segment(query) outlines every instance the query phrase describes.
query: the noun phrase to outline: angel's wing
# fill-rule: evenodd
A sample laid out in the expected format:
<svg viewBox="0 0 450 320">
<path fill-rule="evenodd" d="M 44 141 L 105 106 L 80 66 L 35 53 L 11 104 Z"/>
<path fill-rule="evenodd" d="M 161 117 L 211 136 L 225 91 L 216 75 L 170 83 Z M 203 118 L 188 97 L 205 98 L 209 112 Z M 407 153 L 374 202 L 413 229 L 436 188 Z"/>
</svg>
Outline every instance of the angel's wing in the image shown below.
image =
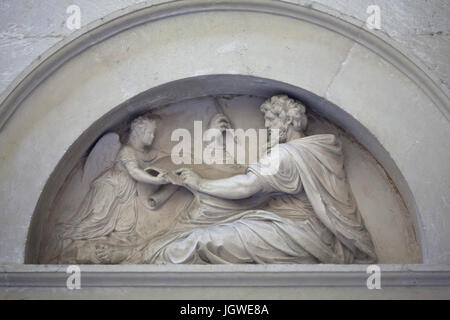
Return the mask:
<svg viewBox="0 0 450 320">
<path fill-rule="evenodd" d="M 121 146 L 118 133 L 113 133 L 106 134 L 98 141 L 86 160 L 83 170 L 83 175 L 82 180 L 83 184 L 89 184 L 97 177 L 108 169 L 112 167 L 114 163 Z"/>
</svg>

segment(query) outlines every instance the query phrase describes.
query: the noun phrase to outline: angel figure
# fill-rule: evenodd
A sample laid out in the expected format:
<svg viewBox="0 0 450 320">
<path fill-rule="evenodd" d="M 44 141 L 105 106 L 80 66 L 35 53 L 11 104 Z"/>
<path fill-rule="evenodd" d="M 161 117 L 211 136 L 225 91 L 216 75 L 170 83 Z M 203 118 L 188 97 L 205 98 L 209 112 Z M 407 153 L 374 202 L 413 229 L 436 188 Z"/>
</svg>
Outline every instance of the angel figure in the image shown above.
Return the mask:
<svg viewBox="0 0 450 320">
<path fill-rule="evenodd" d="M 89 262 L 89 258 L 80 258 L 80 247 L 86 246 L 86 240 L 107 238 L 118 243 L 136 238 L 135 232 L 139 207 L 139 198 L 138 185 L 145 185 L 147 196 L 157 193 L 161 186 L 170 183 L 167 173 L 161 170 L 157 171 L 146 168 L 150 154 L 149 150 L 153 142 L 156 128 L 156 121 L 143 116 L 132 121 L 127 143 L 119 146 L 117 154 L 111 164 L 112 166 L 102 173 L 90 183 L 90 188 L 76 213 L 68 221 L 57 226 L 60 249 L 64 252 L 59 252 L 59 260 L 64 260 L 64 256 L 71 257 L 77 261 Z M 88 157 L 85 167 L 84 175 L 89 175 L 89 165 L 86 169 L 87 162 L 98 162 L 99 158 L 91 161 Z M 164 192 L 165 201 L 176 190 L 171 190 Z M 148 207 L 155 207 L 156 203 L 148 203 Z M 151 201 L 148 196 L 147 201 Z"/>
</svg>

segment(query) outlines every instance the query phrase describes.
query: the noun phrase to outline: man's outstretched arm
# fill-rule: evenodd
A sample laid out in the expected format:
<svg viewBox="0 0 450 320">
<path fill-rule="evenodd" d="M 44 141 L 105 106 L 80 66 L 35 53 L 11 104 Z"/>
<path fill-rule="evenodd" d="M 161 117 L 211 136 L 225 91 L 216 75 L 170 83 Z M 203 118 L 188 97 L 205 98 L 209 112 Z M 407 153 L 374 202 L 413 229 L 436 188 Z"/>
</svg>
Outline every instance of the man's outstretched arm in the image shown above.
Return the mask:
<svg viewBox="0 0 450 320">
<path fill-rule="evenodd" d="M 189 169 L 181 169 L 177 171 L 180 176 L 185 186 L 192 191 L 196 191 L 220 198 L 234 200 L 247 198 L 261 191 L 262 187 L 256 175 L 250 172 L 246 174 L 240 174 L 229 178 L 217 179 L 218 180 L 205 179 L 201 177 L 196 173 Z"/>
</svg>

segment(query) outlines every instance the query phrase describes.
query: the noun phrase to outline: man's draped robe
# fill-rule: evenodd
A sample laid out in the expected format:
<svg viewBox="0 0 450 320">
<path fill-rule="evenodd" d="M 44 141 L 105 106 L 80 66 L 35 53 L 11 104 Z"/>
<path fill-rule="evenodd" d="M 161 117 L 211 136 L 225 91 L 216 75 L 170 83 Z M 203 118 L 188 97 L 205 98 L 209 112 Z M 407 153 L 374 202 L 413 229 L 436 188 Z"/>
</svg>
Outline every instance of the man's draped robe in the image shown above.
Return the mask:
<svg viewBox="0 0 450 320">
<path fill-rule="evenodd" d="M 327 134 L 300 138 L 278 146 L 266 157 L 259 162 L 248 167 L 248 174 L 255 174 L 258 178 L 263 190 L 249 198 L 240 200 L 226 200 L 195 192 L 193 201 L 181 212 L 177 224 L 171 232 L 155 239 L 142 249 L 144 262 L 161 264 L 182 263 L 202 264 L 245 263 L 369 263 L 377 261 L 372 242 L 359 213 L 345 176 L 341 144 L 335 136 Z M 276 173 L 267 176 L 267 168 L 275 159 L 275 149 L 278 153 L 279 167 Z"/>
</svg>

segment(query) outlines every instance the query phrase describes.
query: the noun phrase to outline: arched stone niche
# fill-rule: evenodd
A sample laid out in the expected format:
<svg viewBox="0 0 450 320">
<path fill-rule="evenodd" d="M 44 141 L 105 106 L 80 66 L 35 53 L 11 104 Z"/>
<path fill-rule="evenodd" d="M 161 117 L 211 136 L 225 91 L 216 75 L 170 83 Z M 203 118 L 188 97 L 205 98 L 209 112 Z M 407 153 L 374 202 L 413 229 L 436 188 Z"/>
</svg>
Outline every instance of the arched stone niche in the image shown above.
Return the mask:
<svg viewBox="0 0 450 320">
<path fill-rule="evenodd" d="M 81 30 L 45 54 L 25 71 L 2 97 L 0 111 L 0 177 L 1 228 L 0 239 L 0 263 L 17 265 L 35 261 L 45 209 L 75 162 L 66 153 L 81 155 L 109 126 L 122 120 L 125 112 L 132 116 L 145 108 L 208 95 L 225 95 L 223 79 L 227 79 L 227 94 L 256 94 L 262 97 L 281 91 L 303 100 L 316 112 L 348 132 L 371 153 L 389 175 L 397 188 L 416 227 L 416 235 L 421 246 L 423 264 L 444 265 L 450 262 L 450 224 L 448 192 L 450 173 L 447 169 L 450 157 L 449 94 L 434 77 L 423 70 L 418 63 L 405 56 L 381 34 L 367 31 L 363 27 L 308 7 L 273 1 L 225 1 L 215 2 L 196 0 L 165 3 L 153 6 L 142 4 L 114 14 Z M 170 92 L 158 93 L 166 83 L 172 86 Z M 188 92 L 182 90 L 185 83 L 190 83 Z M 140 100 L 140 95 L 151 93 L 146 99 Z M 145 100 L 145 106 L 135 102 Z M 238 77 L 229 82 L 230 76 Z"/>
<path fill-rule="evenodd" d="M 280 94 L 285 94 L 304 103 L 308 109 L 309 122 L 307 135 L 333 133 L 343 141 L 346 160 L 345 165 L 348 178 L 363 218 L 373 239 L 380 263 L 389 264 L 405 264 L 418 263 L 422 261 L 417 230 L 413 217 L 408 211 L 394 183 L 367 149 L 359 144 L 351 134 L 335 126 L 327 118 L 335 119 L 343 126 L 364 137 L 364 141 L 372 143 L 367 146 L 379 153 L 378 158 L 389 166 L 393 165 L 389 156 L 376 139 L 357 121 L 340 108 L 310 92 L 281 82 L 249 76 L 233 75 L 213 75 L 196 77 L 176 81 L 153 88 L 127 101 L 109 112 L 90 126 L 71 146 L 53 172 L 42 193 L 33 216 L 33 220 L 28 236 L 26 263 L 42 263 L 42 257 L 49 253 L 45 251 L 47 242 L 54 231 L 56 221 L 61 221 L 61 216 L 70 216 L 75 214 L 83 198 L 89 190 L 89 181 L 81 182 L 86 157 L 103 134 L 110 132 L 118 132 L 123 125 L 141 114 L 149 112 L 159 117 L 155 141 L 152 148 L 169 153 L 176 142 L 171 142 L 170 138 L 172 131 L 178 128 L 188 128 L 193 134 L 192 127 L 194 121 L 201 121 L 206 124 L 218 112 L 216 99 L 220 100 L 223 110 L 236 129 L 264 128 L 263 116 L 258 107 L 269 97 Z M 145 211 L 138 218 L 138 233 L 146 237 L 159 231 L 158 225 L 168 225 L 174 218 L 176 204 L 156 211 Z M 175 201 L 180 205 L 180 195 Z"/>
</svg>

